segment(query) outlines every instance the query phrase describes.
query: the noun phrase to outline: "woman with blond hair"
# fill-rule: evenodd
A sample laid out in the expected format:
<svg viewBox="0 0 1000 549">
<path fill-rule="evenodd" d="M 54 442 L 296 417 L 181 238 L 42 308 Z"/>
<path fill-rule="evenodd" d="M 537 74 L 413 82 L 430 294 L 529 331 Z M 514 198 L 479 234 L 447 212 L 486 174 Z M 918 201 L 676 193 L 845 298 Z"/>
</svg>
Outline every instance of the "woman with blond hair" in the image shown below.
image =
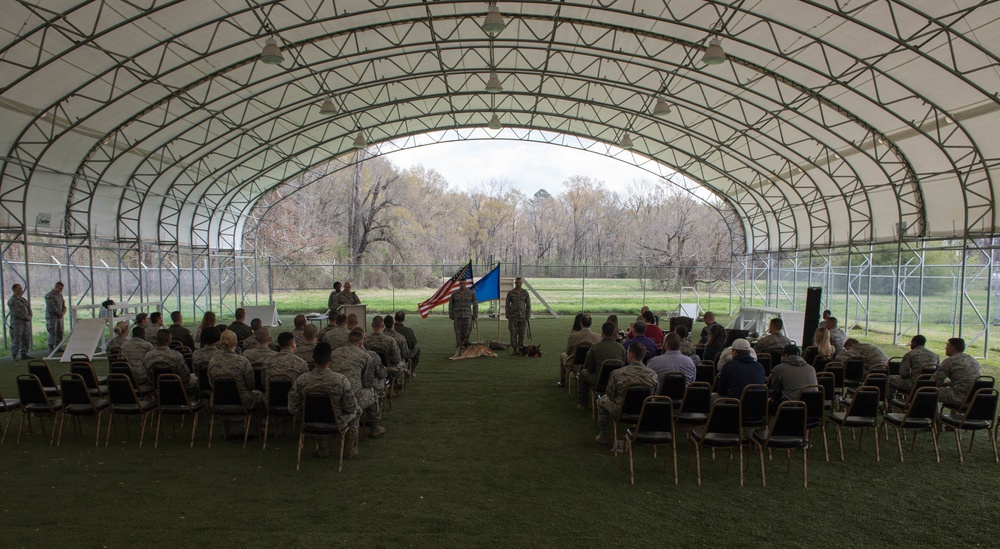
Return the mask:
<svg viewBox="0 0 1000 549">
<path fill-rule="evenodd" d="M 115 326 L 113 331 L 115 337 L 110 340 L 106 346 L 106 350 L 109 356 L 120 354 L 121 347 L 127 339 L 129 331 L 129 323 L 126 321 L 120 321 Z"/>
<path fill-rule="evenodd" d="M 807 348 L 804 358 L 807 363 L 811 365 L 817 357 L 833 357 L 835 350 L 832 344 L 829 330 L 821 326 L 815 332 L 813 346 Z"/>
</svg>

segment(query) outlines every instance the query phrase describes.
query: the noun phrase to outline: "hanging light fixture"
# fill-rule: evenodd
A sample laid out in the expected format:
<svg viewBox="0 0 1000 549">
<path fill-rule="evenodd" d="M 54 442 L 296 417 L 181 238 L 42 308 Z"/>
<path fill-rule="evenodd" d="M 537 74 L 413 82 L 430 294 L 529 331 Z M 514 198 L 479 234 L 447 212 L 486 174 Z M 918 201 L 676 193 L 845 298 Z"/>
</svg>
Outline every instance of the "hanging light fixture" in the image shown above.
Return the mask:
<svg viewBox="0 0 1000 549">
<path fill-rule="evenodd" d="M 262 63 L 276 65 L 282 63 L 284 59 L 280 49 L 273 37 L 268 37 L 259 58 Z"/>
<path fill-rule="evenodd" d="M 658 97 L 656 100 L 653 110 L 653 115 L 661 118 L 665 117 L 671 113 L 671 109 L 668 103 L 662 98 Z"/>
<path fill-rule="evenodd" d="M 713 37 L 710 42 L 701 61 L 707 65 L 715 65 L 720 64 L 726 61 L 726 55 L 721 46 L 721 40 L 717 37 Z"/>
<path fill-rule="evenodd" d="M 491 3 L 488 9 L 482 28 L 484 32 L 491 36 L 495 36 L 502 32 L 505 28 L 505 23 L 496 3 Z"/>
<path fill-rule="evenodd" d="M 338 111 L 331 98 L 327 98 L 322 104 L 320 108 L 320 115 L 327 116 L 335 115 Z"/>
<path fill-rule="evenodd" d="M 353 145 L 354 149 L 365 149 L 368 145 L 366 140 L 362 132 L 359 132 L 354 140 Z"/>
<path fill-rule="evenodd" d="M 633 149 L 634 145 L 632 140 L 628 134 L 624 134 L 619 143 L 619 147 L 624 150 L 629 150 Z"/>
<path fill-rule="evenodd" d="M 488 128 L 494 130 L 499 130 L 503 127 L 501 122 L 497 115 L 494 113 L 488 124 Z"/>
<path fill-rule="evenodd" d="M 488 80 L 486 84 L 486 91 L 490 93 L 499 93 L 503 91 L 502 85 L 496 73 L 492 71 Z"/>
</svg>

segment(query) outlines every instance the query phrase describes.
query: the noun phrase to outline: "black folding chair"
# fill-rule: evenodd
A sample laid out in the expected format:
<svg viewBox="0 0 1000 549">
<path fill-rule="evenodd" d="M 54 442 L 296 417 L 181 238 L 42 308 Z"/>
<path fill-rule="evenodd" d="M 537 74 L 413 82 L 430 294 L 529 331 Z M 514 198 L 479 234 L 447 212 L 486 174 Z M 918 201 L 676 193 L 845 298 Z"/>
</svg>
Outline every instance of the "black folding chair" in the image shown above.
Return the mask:
<svg viewBox="0 0 1000 549">
<path fill-rule="evenodd" d="M 329 390 L 316 388 L 306 389 L 303 395 L 300 436 L 299 437 L 296 467 L 296 471 L 300 471 L 302 449 L 307 435 L 315 437 L 320 436 L 325 437 L 338 436 L 340 440 L 339 449 L 338 472 L 342 472 L 344 449 L 347 432 L 340 425 L 334 405 L 332 395 Z"/>
</svg>

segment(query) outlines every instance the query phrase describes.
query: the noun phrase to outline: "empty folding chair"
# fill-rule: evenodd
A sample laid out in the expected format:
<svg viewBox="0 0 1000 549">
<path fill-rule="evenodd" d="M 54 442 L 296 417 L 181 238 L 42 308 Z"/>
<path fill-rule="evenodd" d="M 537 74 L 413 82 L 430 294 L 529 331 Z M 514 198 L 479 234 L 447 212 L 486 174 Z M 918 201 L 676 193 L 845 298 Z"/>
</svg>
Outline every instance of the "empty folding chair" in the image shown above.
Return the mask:
<svg viewBox="0 0 1000 549">
<path fill-rule="evenodd" d="M 711 447 L 713 451 L 718 448 L 729 448 L 731 461 L 733 448 L 737 448 L 739 453 L 740 485 L 743 486 L 743 462 L 741 428 L 741 405 L 739 400 L 732 398 L 720 398 L 713 403 L 704 427 L 696 428 L 689 433 L 689 438 L 695 448 L 697 459 L 697 484 L 701 486 L 701 472 L 700 451 L 703 446 Z"/>
<path fill-rule="evenodd" d="M 678 473 L 675 438 L 675 427 L 673 419 L 673 406 L 669 397 L 653 395 L 646 398 L 643 403 L 638 420 L 634 427 L 627 428 L 625 436 L 625 451 L 629 458 L 630 484 L 634 484 L 634 450 L 636 445 L 650 445 L 656 447 L 662 444 L 669 444 L 672 449 L 674 472 L 674 484 L 678 484 Z M 666 470 L 667 453 L 664 451 L 664 469 Z"/>
</svg>

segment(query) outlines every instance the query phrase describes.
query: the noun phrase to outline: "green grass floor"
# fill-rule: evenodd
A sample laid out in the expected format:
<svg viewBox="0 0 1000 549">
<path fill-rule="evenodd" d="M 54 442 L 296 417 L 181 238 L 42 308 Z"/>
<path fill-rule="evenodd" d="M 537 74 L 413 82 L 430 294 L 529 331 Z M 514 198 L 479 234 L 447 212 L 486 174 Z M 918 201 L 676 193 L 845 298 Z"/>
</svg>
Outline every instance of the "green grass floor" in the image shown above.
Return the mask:
<svg viewBox="0 0 1000 549">
<path fill-rule="evenodd" d="M 680 483 L 678 487 L 647 448 L 637 453 L 635 486 L 610 452 L 592 442 L 596 431 L 588 413 L 577 412 L 574 398 L 555 386 L 558 357 L 572 318 L 533 321 L 534 336 L 547 353 L 540 360 L 508 355 L 449 362 L 454 337 L 447 319 L 411 320 L 425 353 L 416 378 L 385 416 L 386 436 L 361 442 L 361 455 L 337 473 L 335 460 L 304 457 L 301 472 L 295 472 L 295 439 L 287 433 L 262 450 L 258 440 L 245 450 L 218 437 L 210 450 L 206 446 L 207 424 L 202 420 L 195 449 L 188 449 L 186 428 L 173 433 L 166 421 L 159 448 L 153 449 L 151 431 L 138 449 L 135 425 L 129 442 L 120 428 L 108 448 L 93 446 L 93 423 L 85 424 L 82 438 L 67 425 L 61 447 L 50 447 L 38 430 L 16 445 L 17 415 L 0 455 L 0 547 L 663 547 L 932 547 L 995 546 L 994 526 L 1000 516 L 994 497 L 1000 490 L 1000 471 L 984 437 L 977 437 L 976 448 L 959 464 L 951 432 L 941 434 L 942 463 L 936 465 L 928 434 L 920 435 L 915 453 L 906 444 L 906 463 L 899 463 L 894 435 L 882 444 L 882 463 L 876 462 L 870 433 L 860 451 L 845 431 L 847 462 L 837 459 L 835 432 L 830 428 L 831 462 L 824 462 L 821 442 L 809 454 L 809 490 L 802 490 L 802 456 L 796 455 L 788 475 L 781 455 L 768 465 L 768 486 L 761 488 L 758 456 L 747 453 L 746 485 L 740 489 L 736 464 L 727 468 L 726 453 L 703 457 L 703 485 L 697 487 L 693 461 L 687 470 L 688 444 L 679 445 Z M 26 365 L 0 360 L 0 387 L 8 398 L 14 395 L 14 378 Z M 495 337 L 495 321 L 483 321 L 482 338 Z M 66 367 L 54 365 L 57 376 Z"/>
</svg>

